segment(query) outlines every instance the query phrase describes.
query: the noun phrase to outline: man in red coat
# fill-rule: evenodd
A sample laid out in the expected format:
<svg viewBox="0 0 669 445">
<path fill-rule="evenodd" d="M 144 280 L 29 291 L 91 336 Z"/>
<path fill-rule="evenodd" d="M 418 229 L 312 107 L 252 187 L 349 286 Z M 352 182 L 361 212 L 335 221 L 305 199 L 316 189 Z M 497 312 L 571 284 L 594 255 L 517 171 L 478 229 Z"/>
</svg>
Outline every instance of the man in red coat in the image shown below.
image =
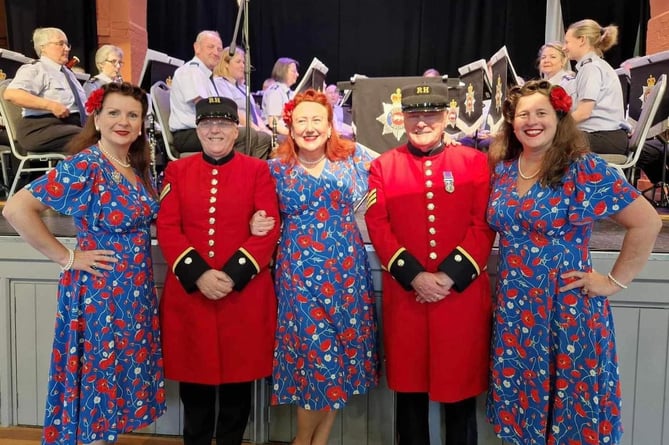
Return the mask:
<svg viewBox="0 0 669 445">
<path fill-rule="evenodd" d="M 196 108 L 197 133 L 204 152 L 169 163 L 166 169 L 157 224 L 157 239 L 169 267 L 160 304 L 162 342 L 166 378 L 179 381 L 180 397 L 184 407 L 184 444 L 189 445 L 210 445 L 215 427 L 217 445 L 241 445 L 250 410 L 253 381 L 271 374 L 276 316 L 276 299 L 268 266 L 279 236 L 279 223 L 264 236 L 252 236 L 249 225 L 252 216 L 259 208 L 278 221 L 279 215 L 275 185 L 266 162 L 237 152 L 233 148 L 237 133 L 238 114 L 236 104 L 228 98 L 212 97 L 198 101 Z M 218 392 L 219 414 L 215 420 L 215 401 Z"/>
<path fill-rule="evenodd" d="M 388 386 L 397 392 L 396 403 L 397 434 L 401 445 L 429 445 L 428 400 L 442 402 L 446 415 L 446 445 L 475 445 L 477 441 L 475 397 L 487 388 L 491 315 L 491 292 L 486 266 L 495 235 L 484 220 L 489 192 L 490 174 L 485 154 L 464 146 L 445 146 L 442 140 L 446 120 L 447 88 L 441 84 L 409 86 L 402 89 L 402 108 L 408 143 L 383 154 L 372 162 L 369 181 L 368 208 L 365 218 L 370 237 L 383 268 L 383 328 Z"/>
</svg>

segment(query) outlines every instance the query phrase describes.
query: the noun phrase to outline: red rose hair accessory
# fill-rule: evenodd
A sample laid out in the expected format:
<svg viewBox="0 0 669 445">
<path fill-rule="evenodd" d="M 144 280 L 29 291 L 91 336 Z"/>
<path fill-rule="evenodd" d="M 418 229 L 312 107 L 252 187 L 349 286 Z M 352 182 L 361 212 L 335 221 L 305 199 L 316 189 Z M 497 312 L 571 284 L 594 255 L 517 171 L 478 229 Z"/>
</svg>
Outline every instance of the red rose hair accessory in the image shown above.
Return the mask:
<svg viewBox="0 0 669 445">
<path fill-rule="evenodd" d="M 284 123 L 285 123 L 287 127 L 291 127 L 292 121 L 292 114 L 294 109 L 296 105 L 295 100 L 291 100 L 287 102 L 286 102 L 283 109 L 282 115 L 282 119 Z"/>
<path fill-rule="evenodd" d="M 560 86 L 556 86 L 551 87 L 549 98 L 551 104 L 556 111 L 560 112 L 564 115 L 570 111 L 572 104 L 572 99 L 570 95 Z"/>
<path fill-rule="evenodd" d="M 104 97 L 105 93 L 102 88 L 98 88 L 91 93 L 85 104 L 86 114 L 90 115 L 101 110 Z"/>
</svg>

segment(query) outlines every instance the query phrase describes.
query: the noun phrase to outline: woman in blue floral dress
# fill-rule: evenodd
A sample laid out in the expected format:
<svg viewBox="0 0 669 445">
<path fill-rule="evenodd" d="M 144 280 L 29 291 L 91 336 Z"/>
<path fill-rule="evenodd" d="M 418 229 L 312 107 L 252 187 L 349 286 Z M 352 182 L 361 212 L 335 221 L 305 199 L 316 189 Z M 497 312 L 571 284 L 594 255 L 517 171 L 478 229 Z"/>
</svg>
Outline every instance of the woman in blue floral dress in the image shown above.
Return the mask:
<svg viewBox="0 0 669 445">
<path fill-rule="evenodd" d="M 378 384 L 377 332 L 374 295 L 370 268 L 362 238 L 355 219 L 355 204 L 366 194 L 370 155 L 361 147 L 339 138 L 333 127 L 332 109 L 323 93 L 308 89 L 286 105 L 283 117 L 291 134 L 277 150 L 274 159 L 270 160 L 270 171 L 276 180 L 282 221 L 282 232 L 277 255 L 275 282 L 278 301 L 278 321 L 274 355 L 272 404 L 297 404 L 297 432 L 293 445 L 326 445 L 337 411 L 343 408 L 352 395 L 365 393 Z"/>
<path fill-rule="evenodd" d="M 495 168 L 487 220 L 499 234 L 499 258 L 493 333 L 490 383 L 486 413 L 499 437 L 512 444 L 618 444 L 622 434 L 619 378 L 612 315 L 607 296 L 626 288 L 648 259 L 661 224 L 656 212 L 620 174 L 597 155 L 588 153 L 587 145 L 569 113 L 571 100 L 562 88 L 543 81 L 529 81 L 524 86 L 512 88 L 502 108 L 505 122 L 489 153 Z M 611 271 L 602 273 L 593 271 L 588 246 L 594 220 L 611 217 L 627 229 L 622 249 Z"/>
<path fill-rule="evenodd" d="M 58 163 L 56 167 L 21 190 L 8 201 L 3 214 L 25 240 L 48 258 L 60 264 L 63 270 L 58 287 L 57 315 L 48 388 L 43 443 L 68 445 L 116 442 L 118 434 L 142 428 L 151 423 L 165 411 L 165 395 L 160 344 L 157 297 L 154 285 L 151 251 L 150 225 L 157 212 L 156 194 L 149 177 L 149 152 L 146 140 L 141 134 L 147 109 L 146 94 L 139 88 L 126 83 L 111 83 L 92 93 L 86 105 L 87 111 L 92 114 L 82 132 L 71 141 L 68 147 L 72 156 Z M 69 249 L 52 235 L 41 220 L 40 213 L 49 208 L 74 218 L 77 243 L 74 249 Z"/>
</svg>

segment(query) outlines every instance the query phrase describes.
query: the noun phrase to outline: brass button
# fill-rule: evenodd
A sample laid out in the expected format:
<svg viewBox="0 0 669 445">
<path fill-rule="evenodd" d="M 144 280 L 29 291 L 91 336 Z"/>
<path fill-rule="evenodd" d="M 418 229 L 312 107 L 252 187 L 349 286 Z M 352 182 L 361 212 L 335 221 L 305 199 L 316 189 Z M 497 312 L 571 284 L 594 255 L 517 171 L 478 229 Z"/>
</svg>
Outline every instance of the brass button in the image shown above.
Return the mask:
<svg viewBox="0 0 669 445">
<path fill-rule="evenodd" d="M 405 265 L 405 261 L 403 259 L 399 259 L 397 262 L 397 264 L 399 267 L 403 267 Z"/>
<path fill-rule="evenodd" d="M 239 257 L 238 263 L 241 265 L 245 265 L 247 261 L 246 262 L 246 258 L 242 257 L 240 259 Z"/>
<path fill-rule="evenodd" d="M 213 206 L 209 208 L 209 213 L 211 214 L 215 213 L 216 209 L 217 208 Z"/>
<path fill-rule="evenodd" d="M 430 203 L 427 205 L 427 209 L 431 211 L 435 209 L 435 207 L 434 203 Z"/>
<path fill-rule="evenodd" d="M 426 160 L 424 164 L 427 167 L 431 167 L 432 165 L 432 161 L 430 160 Z"/>
<path fill-rule="evenodd" d="M 462 260 L 462 256 L 459 254 L 457 254 L 454 256 L 454 260 L 457 262 L 461 262 Z"/>
<path fill-rule="evenodd" d="M 214 179 L 211 180 L 211 184 L 215 186 L 216 185 L 218 184 L 218 180 L 214 178 Z"/>
<path fill-rule="evenodd" d="M 430 222 L 434 222 L 436 218 L 435 217 L 434 215 L 429 215 L 428 217 L 428 221 Z"/>
<path fill-rule="evenodd" d="M 431 180 L 427 180 L 425 183 L 425 184 L 427 188 L 431 188 L 433 184 Z"/>
<path fill-rule="evenodd" d="M 217 199 L 216 198 L 215 196 L 211 196 L 210 199 L 210 203 L 215 203 Z"/>
<path fill-rule="evenodd" d="M 213 175 L 217 175 L 218 174 L 218 170 L 217 169 L 213 169 L 212 172 Z"/>
<path fill-rule="evenodd" d="M 432 235 L 436 234 L 437 231 L 436 230 L 434 227 L 430 227 L 428 231 Z"/>
<path fill-rule="evenodd" d="M 213 187 L 210 189 L 210 193 L 212 194 L 216 194 L 217 192 L 217 188 Z"/>
<path fill-rule="evenodd" d="M 185 264 L 188 265 L 192 264 L 192 260 L 193 261 L 191 257 L 186 257 L 184 261 Z"/>
<path fill-rule="evenodd" d="M 211 225 L 215 224 L 215 220 L 216 222 L 215 218 L 211 217 L 213 218 L 209 218 L 209 224 Z"/>
<path fill-rule="evenodd" d="M 427 176 L 431 176 L 432 174 L 432 170 L 429 169 L 425 171 L 425 175 Z"/>
<path fill-rule="evenodd" d="M 435 247 L 437 244 L 435 240 L 431 240 L 430 239 L 429 244 L 431 247 Z"/>
<path fill-rule="evenodd" d="M 215 231 L 215 229 L 211 228 L 208 230 L 208 234 L 211 235 L 209 236 L 214 235 Z"/>
<path fill-rule="evenodd" d="M 211 239 L 209 241 L 208 239 L 208 244 L 210 247 L 214 245 L 214 241 L 215 240 Z"/>
<path fill-rule="evenodd" d="M 430 252 L 429 257 L 429 258 L 433 260 L 437 259 L 437 254 L 434 252 Z"/>
<path fill-rule="evenodd" d="M 208 254 L 209 257 L 212 258 L 214 257 L 214 253 L 213 251 L 209 251 Z"/>
<path fill-rule="evenodd" d="M 427 192 L 426 197 L 429 199 L 433 199 L 434 195 L 434 193 L 430 191 L 431 192 Z"/>
</svg>

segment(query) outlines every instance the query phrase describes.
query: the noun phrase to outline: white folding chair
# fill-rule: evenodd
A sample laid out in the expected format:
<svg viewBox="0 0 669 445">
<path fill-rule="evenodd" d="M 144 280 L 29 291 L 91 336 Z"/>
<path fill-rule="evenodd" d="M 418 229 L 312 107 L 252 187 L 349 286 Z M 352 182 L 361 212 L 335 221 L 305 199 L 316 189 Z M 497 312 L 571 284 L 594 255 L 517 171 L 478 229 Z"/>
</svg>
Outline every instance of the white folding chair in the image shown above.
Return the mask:
<svg viewBox="0 0 669 445">
<path fill-rule="evenodd" d="M 174 149 L 173 136 L 169 128 L 170 106 L 170 89 L 164 81 L 159 81 L 151 86 L 150 91 L 151 101 L 153 105 L 154 114 L 160 127 L 163 141 L 167 155 L 170 160 L 175 160 L 179 159 L 179 153 Z"/>
<path fill-rule="evenodd" d="M 635 170 L 636 164 L 639 158 L 651 127 L 667 86 L 667 74 L 662 74 L 659 79 L 642 105 L 640 116 L 634 128 L 628 144 L 629 151 L 627 155 L 611 154 L 605 154 L 599 155 L 607 161 L 609 165 L 617 169 L 626 176 L 629 182 L 634 184 L 635 180 Z"/>
<path fill-rule="evenodd" d="M 58 161 L 66 158 L 66 154 L 58 152 L 32 152 L 29 147 L 22 147 L 16 139 L 18 121 L 22 119 L 21 108 L 7 101 L 3 98 L 4 92 L 11 80 L 10 78 L 0 82 L 0 114 L 2 115 L 10 144 L 11 153 L 20 161 L 8 195 L 10 198 L 15 192 L 20 178 L 23 173 L 38 172 L 48 172 Z M 36 166 L 29 164 L 34 161 L 46 162 L 46 165 Z"/>
</svg>

